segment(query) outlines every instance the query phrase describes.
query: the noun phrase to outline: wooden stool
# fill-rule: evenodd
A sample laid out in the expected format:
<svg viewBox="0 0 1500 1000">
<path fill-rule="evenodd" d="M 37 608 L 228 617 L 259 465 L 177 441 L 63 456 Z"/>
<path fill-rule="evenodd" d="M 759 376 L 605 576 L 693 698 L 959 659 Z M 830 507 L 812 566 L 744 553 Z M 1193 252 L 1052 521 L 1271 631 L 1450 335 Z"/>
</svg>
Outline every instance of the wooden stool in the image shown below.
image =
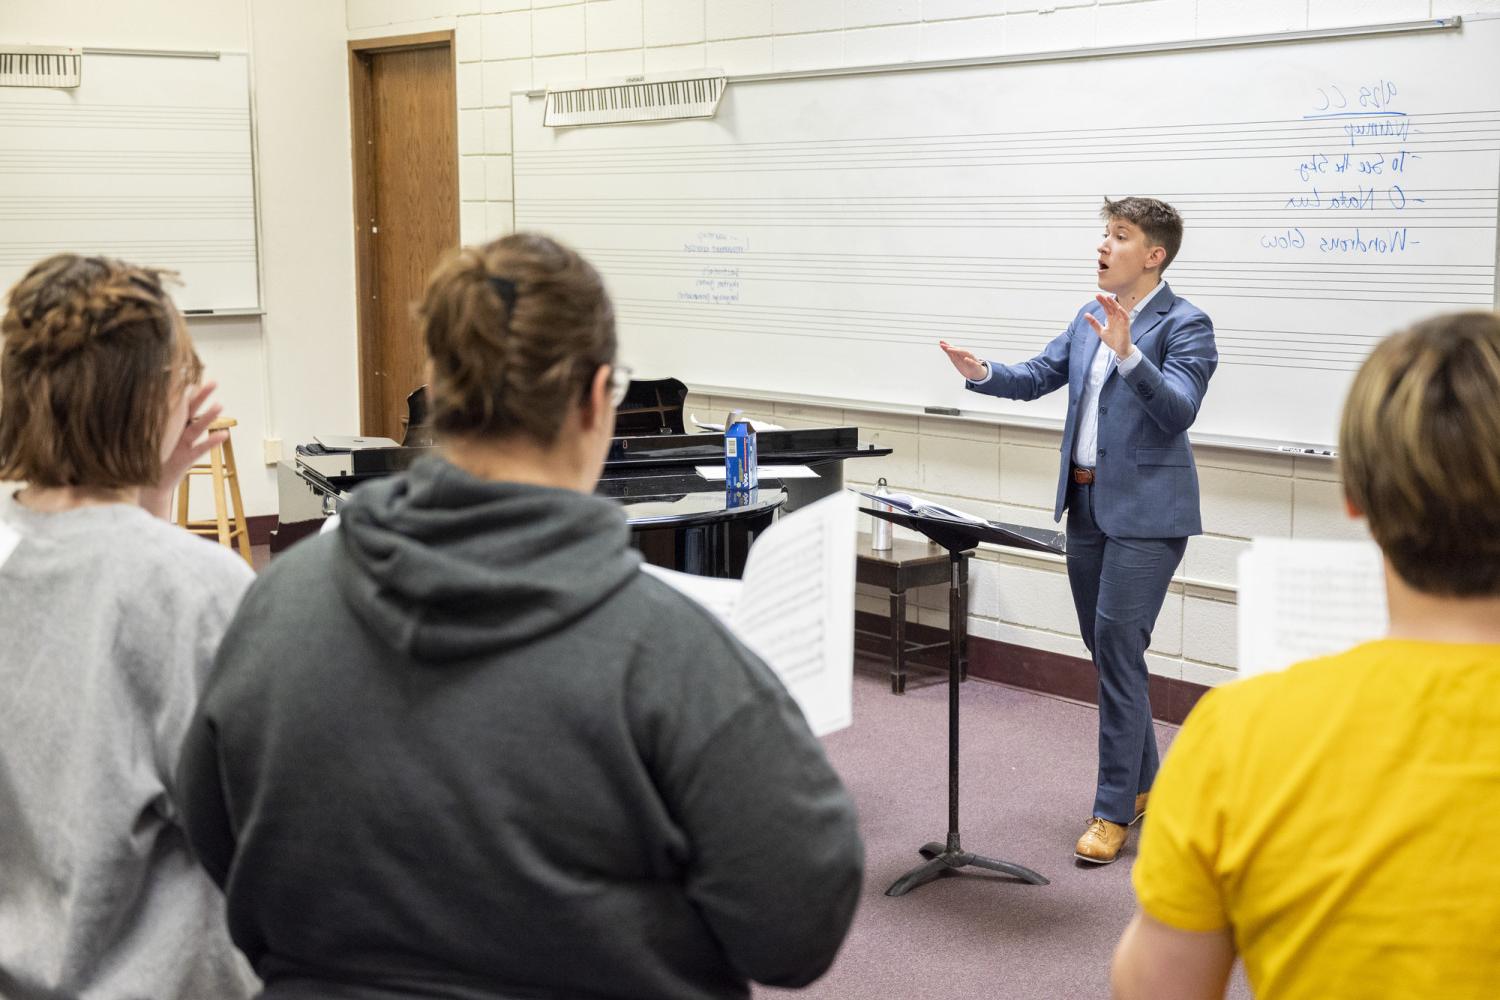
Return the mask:
<svg viewBox="0 0 1500 1000">
<path fill-rule="evenodd" d="M 906 591 L 912 588 L 950 583 L 951 566 L 948 553 L 933 543 L 895 539 L 891 550 L 875 551 L 870 548 L 871 538 L 868 533 L 860 533 L 856 544 L 856 582 L 887 588 L 890 604 L 889 642 L 891 657 L 890 683 L 893 694 L 903 694 L 907 686 L 907 658 L 910 654 L 948 647 L 949 639 L 930 643 L 915 642 L 907 638 Z M 967 679 L 967 619 L 969 552 L 964 552 L 960 567 L 959 601 L 964 607 L 959 645 L 960 679 Z M 857 635 L 873 636 L 879 634 L 856 628 Z"/>
<path fill-rule="evenodd" d="M 196 535 L 216 536 L 221 545 L 234 549 L 236 537 L 240 555 L 253 566 L 247 529 L 231 440 L 227 431 L 238 424 L 234 418 L 219 418 L 210 425 L 210 431 L 226 431 L 223 441 L 210 449 L 207 463 L 192 466 L 180 482 L 177 499 L 177 524 Z M 190 520 L 188 515 L 190 484 L 193 476 L 211 476 L 216 515 L 214 520 Z M 232 502 L 232 518 L 228 510 Z"/>
</svg>

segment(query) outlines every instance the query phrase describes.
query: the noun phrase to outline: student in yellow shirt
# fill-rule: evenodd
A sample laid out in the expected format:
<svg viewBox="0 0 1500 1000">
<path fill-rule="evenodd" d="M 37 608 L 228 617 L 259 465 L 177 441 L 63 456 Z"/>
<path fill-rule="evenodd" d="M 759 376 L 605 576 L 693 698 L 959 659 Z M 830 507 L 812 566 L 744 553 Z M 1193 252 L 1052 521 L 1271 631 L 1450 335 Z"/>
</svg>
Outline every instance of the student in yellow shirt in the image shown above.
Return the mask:
<svg viewBox="0 0 1500 1000">
<path fill-rule="evenodd" d="M 1350 515 L 1365 517 L 1385 557 L 1390 635 L 1340 654 L 1217 689 L 1203 698 L 1181 730 L 1155 784 L 1134 878 L 1140 908 L 1114 955 L 1113 984 L 1117 1000 L 1222 997 L 1233 960 L 1241 956 L 1258 1000 L 1492 997 L 1500 981 L 1500 546 L 1500 314 L 1472 313 L 1434 318 L 1380 343 L 1356 377 L 1344 410 L 1339 448 Z"/>
</svg>

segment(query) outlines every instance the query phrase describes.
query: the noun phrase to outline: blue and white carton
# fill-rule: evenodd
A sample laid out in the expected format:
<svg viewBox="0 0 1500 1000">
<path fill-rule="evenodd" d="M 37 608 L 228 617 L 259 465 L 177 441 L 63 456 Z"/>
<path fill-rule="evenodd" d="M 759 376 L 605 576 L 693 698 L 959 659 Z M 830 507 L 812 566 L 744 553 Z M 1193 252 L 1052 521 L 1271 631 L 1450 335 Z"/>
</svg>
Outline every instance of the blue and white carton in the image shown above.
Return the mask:
<svg viewBox="0 0 1500 1000">
<path fill-rule="evenodd" d="M 729 412 L 725 427 L 726 503 L 729 507 L 745 506 L 758 501 L 758 467 L 755 429 L 739 409 Z"/>
</svg>

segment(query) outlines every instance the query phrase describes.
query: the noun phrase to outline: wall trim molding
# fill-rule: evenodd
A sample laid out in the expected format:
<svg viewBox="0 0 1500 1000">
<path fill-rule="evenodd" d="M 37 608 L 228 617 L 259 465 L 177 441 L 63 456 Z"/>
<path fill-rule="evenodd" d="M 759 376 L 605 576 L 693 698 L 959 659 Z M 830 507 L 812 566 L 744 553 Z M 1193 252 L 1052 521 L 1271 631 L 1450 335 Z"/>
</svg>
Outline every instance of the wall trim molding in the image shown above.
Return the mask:
<svg viewBox="0 0 1500 1000">
<path fill-rule="evenodd" d="M 1041 649 L 970 635 L 968 642 L 969 675 L 975 677 L 1090 705 L 1097 706 L 1097 678 L 1091 661 Z M 1150 697 L 1155 719 L 1179 726 L 1198 699 L 1210 689 L 1206 686 L 1154 674 L 1150 676 Z M 946 651 L 941 649 L 911 658 L 920 671 L 913 674 L 907 689 L 933 684 L 932 669 L 939 668 L 946 673 Z M 912 642 L 941 642 L 946 636 L 946 629 L 908 622 L 907 635 Z M 889 617 L 871 612 L 856 611 L 856 628 L 889 635 Z M 885 640 L 878 646 L 883 666 L 888 666 L 889 641 Z"/>
</svg>

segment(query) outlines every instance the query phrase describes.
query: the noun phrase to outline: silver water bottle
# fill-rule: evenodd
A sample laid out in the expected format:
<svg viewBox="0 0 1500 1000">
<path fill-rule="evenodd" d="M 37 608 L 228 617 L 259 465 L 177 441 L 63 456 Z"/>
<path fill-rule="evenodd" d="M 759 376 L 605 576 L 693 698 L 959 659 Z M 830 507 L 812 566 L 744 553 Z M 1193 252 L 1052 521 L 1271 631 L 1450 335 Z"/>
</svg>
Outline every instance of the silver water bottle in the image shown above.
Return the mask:
<svg viewBox="0 0 1500 1000">
<path fill-rule="evenodd" d="M 889 551 L 893 545 L 893 522 L 877 517 L 872 517 L 871 547 L 872 551 Z M 875 495 L 889 495 L 890 491 L 886 479 L 882 477 L 878 480 L 875 491 Z M 875 502 L 874 507 L 878 510 L 893 510 L 888 504 Z"/>
</svg>

